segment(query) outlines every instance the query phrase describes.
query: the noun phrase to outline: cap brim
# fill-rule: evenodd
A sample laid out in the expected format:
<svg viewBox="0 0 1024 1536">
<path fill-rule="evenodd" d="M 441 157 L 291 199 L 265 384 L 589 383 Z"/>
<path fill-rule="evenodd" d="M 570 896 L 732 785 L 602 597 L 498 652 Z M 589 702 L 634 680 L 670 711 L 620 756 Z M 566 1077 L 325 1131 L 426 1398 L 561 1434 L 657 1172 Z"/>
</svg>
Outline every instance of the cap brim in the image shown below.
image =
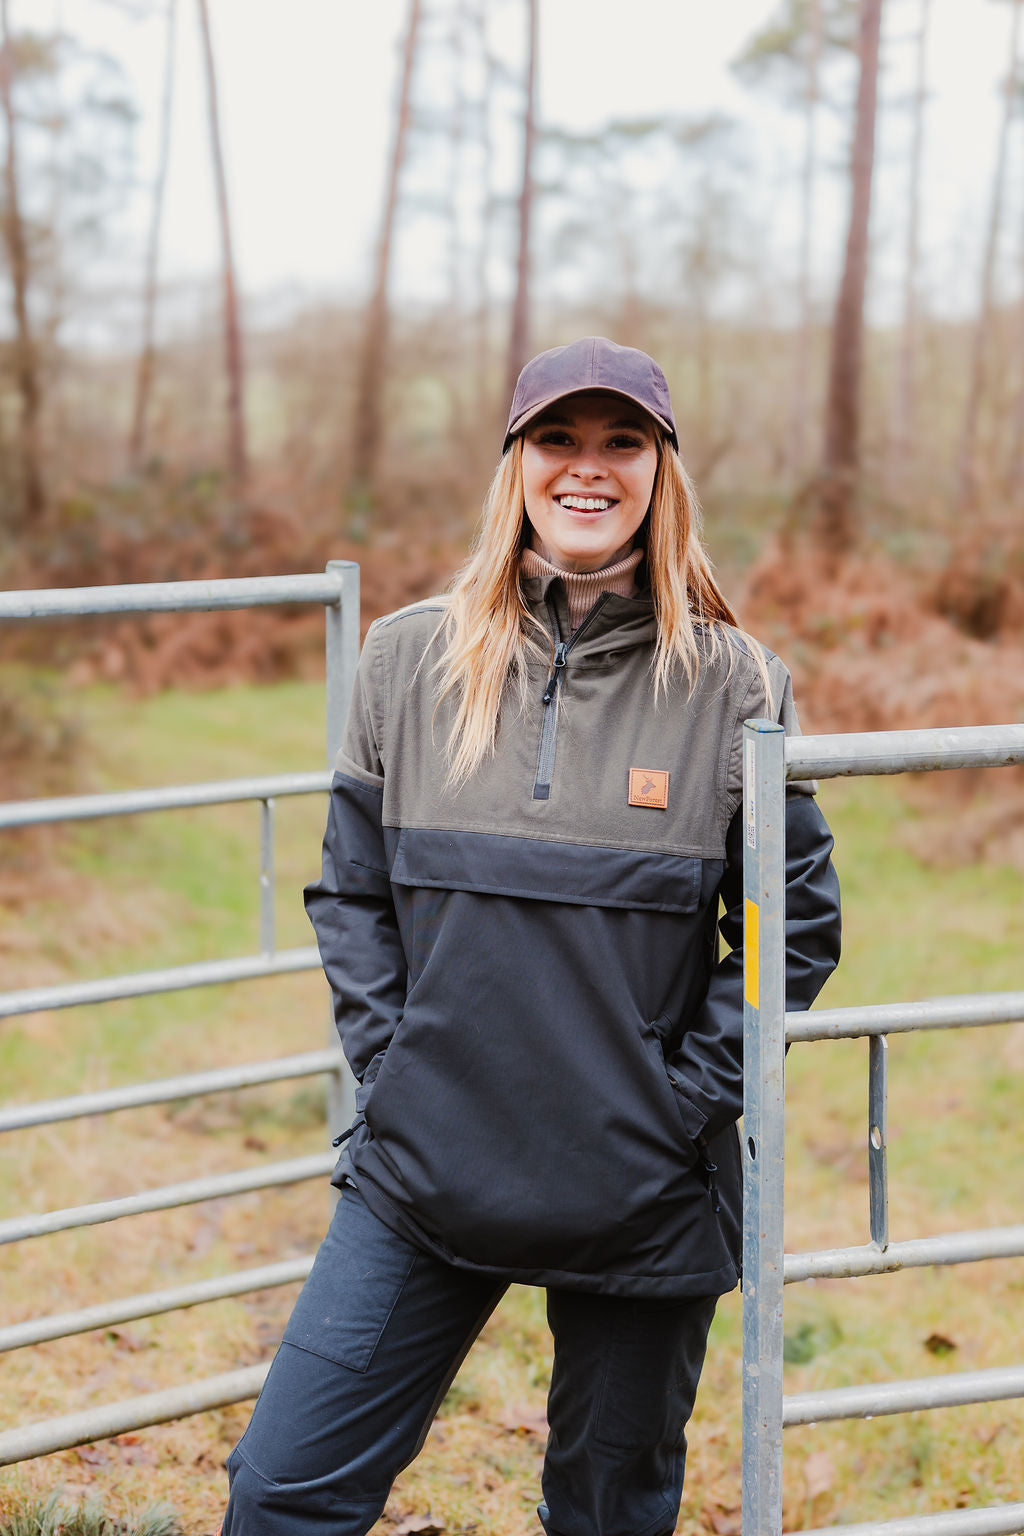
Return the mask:
<svg viewBox="0 0 1024 1536">
<path fill-rule="evenodd" d="M 598 385 L 585 385 L 573 390 L 561 391 L 533 406 L 509 424 L 502 449 L 503 454 L 507 452 L 512 442 L 530 422 L 559 400 L 582 394 L 601 394 L 621 398 L 636 406 L 643 414 L 656 423 L 669 438 L 678 453 L 679 447 L 677 435 L 672 425 L 652 410 L 640 399 L 626 391 Z"/>
</svg>

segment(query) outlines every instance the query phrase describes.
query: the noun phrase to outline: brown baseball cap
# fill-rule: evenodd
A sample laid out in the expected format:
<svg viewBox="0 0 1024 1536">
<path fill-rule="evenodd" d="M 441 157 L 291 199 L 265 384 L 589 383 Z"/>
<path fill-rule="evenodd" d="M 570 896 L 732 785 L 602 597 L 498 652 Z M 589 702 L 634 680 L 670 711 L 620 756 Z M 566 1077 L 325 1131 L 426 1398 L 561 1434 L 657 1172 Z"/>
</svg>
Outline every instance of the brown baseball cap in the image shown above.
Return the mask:
<svg viewBox="0 0 1024 1536">
<path fill-rule="evenodd" d="M 666 434 L 678 452 L 679 445 L 667 382 L 659 365 L 642 350 L 619 345 L 603 337 L 593 336 L 540 353 L 528 362 L 519 375 L 513 398 L 502 452 L 506 453 L 513 440 L 531 420 L 556 401 L 570 394 L 600 392 L 618 395 L 641 407 Z"/>
</svg>

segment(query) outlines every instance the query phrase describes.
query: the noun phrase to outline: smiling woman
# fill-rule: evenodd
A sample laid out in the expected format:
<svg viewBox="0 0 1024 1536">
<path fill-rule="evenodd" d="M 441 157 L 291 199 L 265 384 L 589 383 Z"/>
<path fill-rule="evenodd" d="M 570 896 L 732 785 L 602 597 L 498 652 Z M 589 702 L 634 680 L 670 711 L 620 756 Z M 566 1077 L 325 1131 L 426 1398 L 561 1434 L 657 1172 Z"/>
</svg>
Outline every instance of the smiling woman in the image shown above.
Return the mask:
<svg viewBox="0 0 1024 1536">
<path fill-rule="evenodd" d="M 361 1536 L 377 1521 L 396 1473 L 416 1455 L 458 1366 L 509 1283 L 545 1286 L 554 1351 L 539 1518 L 550 1536 L 668 1536 L 679 1511 L 688 1423 L 717 1297 L 738 1282 L 741 1168 L 735 1123 L 742 1107 L 742 719 L 766 713 L 797 730 L 786 668 L 739 629 L 701 547 L 697 506 L 680 460 L 666 381 L 651 357 L 589 337 L 535 358 L 521 375 L 475 550 L 448 594 L 379 619 L 368 632 L 332 791 L 321 878 L 306 890 L 346 1055 L 361 1086 L 333 1180 L 343 1194 L 245 1434 L 227 1462 L 232 1483 L 223 1536 L 312 1536 L 314 1530 Z M 808 1008 L 838 957 L 839 912 L 829 833 L 806 784 L 787 800 L 787 1006 Z M 719 902 L 730 955 L 715 965 Z"/>
<path fill-rule="evenodd" d="M 531 547 L 553 566 L 564 572 L 593 572 L 623 559 L 630 551 L 635 537 L 650 508 L 658 462 L 653 421 L 636 410 L 623 417 L 621 399 L 599 394 L 575 395 L 544 411 L 525 429 L 522 454 L 525 511 L 532 529 Z"/>
</svg>

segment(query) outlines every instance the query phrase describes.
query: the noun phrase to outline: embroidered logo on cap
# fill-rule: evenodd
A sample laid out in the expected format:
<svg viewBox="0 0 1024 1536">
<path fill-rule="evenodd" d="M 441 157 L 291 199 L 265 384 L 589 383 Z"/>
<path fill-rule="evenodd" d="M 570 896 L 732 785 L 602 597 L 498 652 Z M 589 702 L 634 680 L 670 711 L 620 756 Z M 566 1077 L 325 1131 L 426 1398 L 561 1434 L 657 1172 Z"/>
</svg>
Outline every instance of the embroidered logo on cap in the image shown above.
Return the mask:
<svg viewBox="0 0 1024 1536">
<path fill-rule="evenodd" d="M 667 808 L 669 773 L 665 770 L 650 770 L 631 768 L 629 772 L 629 786 L 628 805 L 663 809 Z"/>
</svg>

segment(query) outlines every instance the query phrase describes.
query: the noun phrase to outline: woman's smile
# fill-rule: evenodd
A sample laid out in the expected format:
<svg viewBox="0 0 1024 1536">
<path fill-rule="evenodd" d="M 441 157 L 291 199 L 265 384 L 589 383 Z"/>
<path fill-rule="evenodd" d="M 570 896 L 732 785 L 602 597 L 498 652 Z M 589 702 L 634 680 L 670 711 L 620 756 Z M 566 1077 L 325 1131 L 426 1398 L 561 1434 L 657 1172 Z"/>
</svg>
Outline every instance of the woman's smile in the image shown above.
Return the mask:
<svg viewBox="0 0 1024 1536">
<path fill-rule="evenodd" d="M 604 512 L 609 510 L 617 504 L 617 499 L 584 497 L 570 493 L 563 495 L 559 495 L 554 498 L 564 510 L 587 514 Z"/>
<path fill-rule="evenodd" d="M 658 460 L 654 425 L 645 414 L 620 398 L 596 392 L 565 397 L 527 426 L 522 455 L 525 511 L 532 530 L 531 542 L 536 551 L 559 569 L 581 572 L 599 570 L 627 554 L 650 506 Z"/>
</svg>

